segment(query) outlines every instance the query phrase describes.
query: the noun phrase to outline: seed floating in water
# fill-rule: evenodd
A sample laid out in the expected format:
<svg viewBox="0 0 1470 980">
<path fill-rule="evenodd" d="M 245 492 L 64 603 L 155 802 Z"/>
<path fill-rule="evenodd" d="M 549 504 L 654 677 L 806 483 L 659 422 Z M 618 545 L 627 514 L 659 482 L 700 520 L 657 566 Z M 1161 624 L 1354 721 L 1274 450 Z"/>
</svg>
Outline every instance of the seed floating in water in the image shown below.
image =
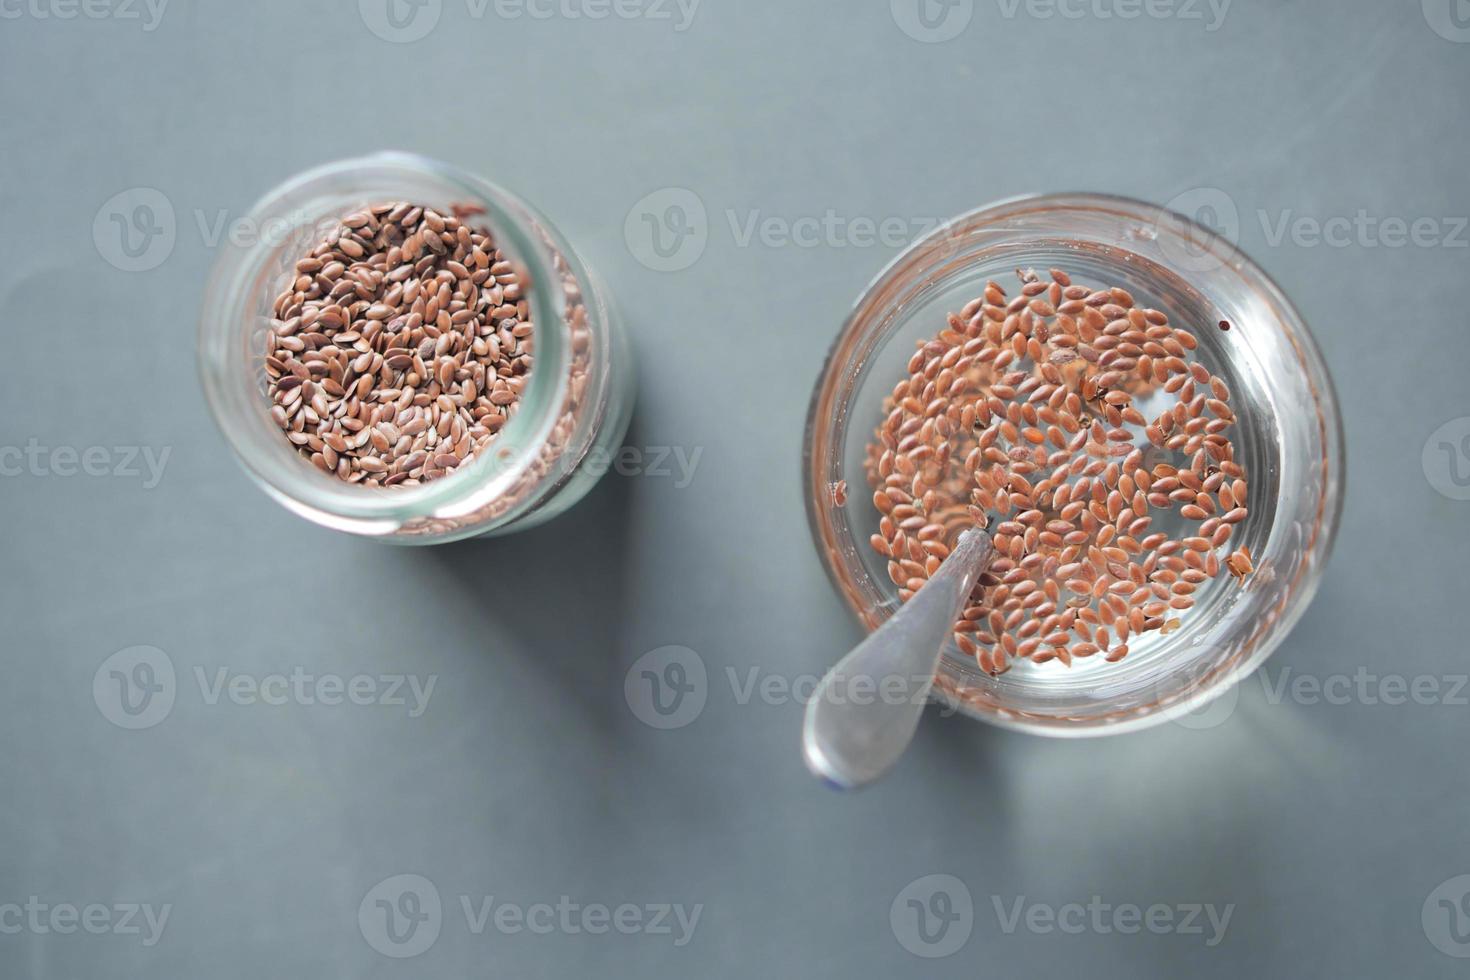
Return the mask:
<svg viewBox="0 0 1470 980">
<path fill-rule="evenodd" d="M 1226 558 L 1226 567 L 1239 581 L 1244 582 L 1247 577 L 1254 572 L 1254 567 L 1248 547 L 1242 547 Z"/>
<path fill-rule="evenodd" d="M 264 357 L 271 416 L 297 451 L 318 468 L 349 483 L 376 487 L 413 486 L 450 474 L 490 444 L 518 407 L 532 365 L 533 331 L 519 273 L 486 233 L 466 223 L 474 209 L 455 208 L 450 216 L 405 202 L 388 202 L 350 214 L 295 264 L 293 281 L 277 296 Z"/>
<path fill-rule="evenodd" d="M 1246 476 L 1228 434 L 1236 420 L 1228 386 L 1195 358 L 1199 339 L 1158 310 L 1140 307 L 1122 288 L 1090 289 L 1061 270 L 1051 270 L 1049 283 L 1032 270 L 1017 270 L 1021 294 L 1013 299 L 994 281 L 916 351 L 889 397 L 866 462 L 880 525 L 871 542 L 905 602 L 932 576 L 966 528 L 988 527 L 997 551 L 955 627 L 955 643 L 987 672 L 999 676 L 1021 658 L 1038 664 L 1100 656 L 1111 663 L 1124 659 L 1142 634 L 1171 632 L 1182 625 L 1176 614 L 1193 608 L 1198 587 L 1235 562 L 1216 555 L 1246 516 Z"/>
</svg>

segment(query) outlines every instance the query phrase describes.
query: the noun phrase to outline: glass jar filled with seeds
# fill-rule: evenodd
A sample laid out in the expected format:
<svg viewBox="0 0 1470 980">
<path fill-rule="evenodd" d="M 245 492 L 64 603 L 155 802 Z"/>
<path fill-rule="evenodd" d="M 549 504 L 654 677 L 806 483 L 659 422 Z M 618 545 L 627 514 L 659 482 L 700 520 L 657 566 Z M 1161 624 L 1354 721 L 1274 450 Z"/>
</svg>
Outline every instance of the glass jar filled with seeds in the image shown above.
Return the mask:
<svg viewBox="0 0 1470 980">
<path fill-rule="evenodd" d="M 1005 202 L 959 217 L 902 254 L 870 287 L 837 337 L 812 399 L 805 446 L 804 485 L 815 541 L 836 585 L 866 625 L 874 629 L 922 587 L 966 527 L 987 527 L 997 552 L 957 623 L 934 687 L 938 695 L 978 718 L 1042 734 L 1075 736 L 1127 731 L 1192 712 L 1228 691 L 1276 648 L 1314 595 L 1338 526 L 1344 482 L 1341 423 L 1327 368 L 1299 314 L 1267 275 L 1230 243 L 1183 217 L 1140 202 L 1094 195 L 1065 195 Z"/>
<path fill-rule="evenodd" d="M 632 366 L 624 338 L 605 293 L 557 230 L 526 203 L 477 177 L 425 158 L 395 153 L 339 162 L 299 175 L 266 196 L 251 213 L 256 240 L 223 248 L 207 288 L 199 345 L 200 370 L 208 403 L 228 442 L 255 481 L 285 507 L 324 526 L 400 544 L 429 544 L 532 527 L 555 516 L 584 496 L 605 469 L 586 462 L 609 458 L 625 434 L 632 407 Z"/>
</svg>

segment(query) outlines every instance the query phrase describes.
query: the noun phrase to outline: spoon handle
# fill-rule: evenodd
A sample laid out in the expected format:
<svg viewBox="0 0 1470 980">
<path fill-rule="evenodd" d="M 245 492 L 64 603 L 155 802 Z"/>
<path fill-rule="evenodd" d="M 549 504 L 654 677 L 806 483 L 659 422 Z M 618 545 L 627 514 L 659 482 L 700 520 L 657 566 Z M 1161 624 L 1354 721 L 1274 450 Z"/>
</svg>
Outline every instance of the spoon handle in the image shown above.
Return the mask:
<svg viewBox="0 0 1470 980">
<path fill-rule="evenodd" d="M 981 529 L 966 531 L 942 566 L 899 611 L 844 658 L 823 678 L 806 709 L 802 744 L 807 765 L 814 774 L 845 790 L 867 785 L 885 773 L 902 755 L 917 729 L 944 646 L 976 582 L 993 556 L 992 537 Z"/>
</svg>

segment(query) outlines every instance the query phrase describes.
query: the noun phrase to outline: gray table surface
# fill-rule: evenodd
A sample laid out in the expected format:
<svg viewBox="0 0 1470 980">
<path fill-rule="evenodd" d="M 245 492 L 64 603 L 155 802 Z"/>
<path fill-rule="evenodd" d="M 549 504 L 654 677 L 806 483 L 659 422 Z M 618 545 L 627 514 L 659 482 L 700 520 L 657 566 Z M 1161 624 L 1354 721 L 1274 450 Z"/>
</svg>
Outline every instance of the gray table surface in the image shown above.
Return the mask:
<svg viewBox="0 0 1470 980">
<path fill-rule="evenodd" d="M 8 370 L 0 390 L 4 667 L 0 696 L 0 977 L 696 977 L 1061 976 L 1464 976 L 1470 951 L 1470 783 L 1458 751 L 1470 736 L 1464 576 L 1470 509 L 1465 288 L 1470 10 L 1464 0 L 1241 0 L 1223 9 L 1200 0 L 931 0 L 923 20 L 914 2 L 432 0 L 389 21 L 383 0 L 274 2 L 0 1 L 1 314 Z M 780 688 L 819 672 L 860 635 L 810 547 L 796 475 L 804 411 L 821 359 L 852 299 L 899 245 L 863 224 L 895 219 L 906 229 L 1017 193 L 1076 188 L 1211 205 L 1314 323 L 1342 396 L 1352 468 L 1342 534 L 1318 599 L 1279 653 L 1218 722 L 1074 744 L 1009 734 L 957 718 L 929 717 L 903 769 L 870 793 L 843 798 L 814 783 L 798 758 L 800 704 Z M 613 475 L 563 520 L 521 536 L 431 550 L 396 550 L 333 534 L 292 517 L 251 486 L 213 429 L 194 373 L 195 317 L 216 244 L 266 188 L 315 163 L 387 147 L 415 150 L 488 175 L 540 204 L 611 286 L 634 335 L 642 381 L 630 445 L 701 453 L 693 475 Z M 626 699 L 624 677 L 641 656 L 674 645 L 707 667 L 702 712 L 673 731 L 645 725 Z M 667 201 L 677 187 L 706 209 L 700 234 L 661 272 L 635 218 Z M 111 676 L 144 663 L 173 678 L 172 698 L 127 715 Z M 314 682 L 357 684 L 360 703 L 322 704 Z"/>
</svg>

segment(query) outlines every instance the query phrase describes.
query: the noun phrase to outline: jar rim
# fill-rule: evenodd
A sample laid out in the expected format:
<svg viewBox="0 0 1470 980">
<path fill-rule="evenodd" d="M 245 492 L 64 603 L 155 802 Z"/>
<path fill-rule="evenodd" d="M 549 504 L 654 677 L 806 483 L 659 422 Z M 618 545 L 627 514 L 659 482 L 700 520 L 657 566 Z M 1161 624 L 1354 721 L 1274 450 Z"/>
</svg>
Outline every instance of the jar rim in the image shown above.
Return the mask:
<svg viewBox="0 0 1470 980">
<path fill-rule="evenodd" d="M 415 487 L 368 488 L 341 482 L 248 437 L 238 423 L 243 413 L 270 408 L 259 392 L 254 401 L 236 376 L 228 348 L 258 315 L 249 297 L 270 288 L 268 266 L 283 246 L 261 239 L 242 246 L 228 241 L 214 264 L 207 283 L 199 333 L 198 366 L 207 401 L 217 424 L 247 471 L 277 501 L 298 514 L 323 525 L 358 534 L 390 535 L 417 520 L 448 520 L 482 510 L 507 493 L 532 470 L 555 425 L 568 388 L 567 302 L 552 253 L 532 222 L 545 222 L 525 202 L 497 185 L 443 162 L 412 153 L 391 151 L 330 162 L 296 174 L 264 194 L 248 211 L 257 228 L 276 220 L 319 223 L 346 215 L 343 205 L 350 198 L 362 204 L 375 197 L 410 199 L 416 195 L 365 189 L 422 185 L 485 209 L 475 220 L 488 228 L 496 244 L 519 269 L 532 314 L 536 354 L 517 410 L 485 449 L 447 475 Z"/>
<path fill-rule="evenodd" d="M 885 265 L 858 297 L 826 355 L 809 406 L 803 443 L 802 493 L 815 546 L 831 581 L 866 629 L 876 629 L 892 612 L 872 599 L 877 587 L 858 555 L 861 542 L 827 491 L 829 482 L 842 474 L 849 419 L 864 370 L 889 335 L 888 325 L 903 318 L 899 301 L 911 297 L 906 287 L 925 280 L 935 266 L 959 253 L 950 250 L 968 236 L 991 231 L 1024 237 L 1026 228 L 1007 223 L 1031 215 L 1040 218 L 1079 213 L 1118 219 L 1126 228 L 1153 229 L 1158 239 L 1171 235 L 1208 250 L 1213 268 L 1229 269 L 1270 306 L 1274 317 L 1287 325 L 1291 343 L 1309 378 L 1317 403 L 1324 479 L 1311 548 L 1312 568 L 1303 567 L 1292 604 L 1237 661 L 1225 663 L 1183 697 L 1141 712 L 1134 708 L 1110 717 L 1093 716 L 1083 720 L 1036 714 L 993 703 L 976 703 L 947 655 L 935 684 L 935 696 L 966 714 L 1003 727 L 1053 736 L 1085 736 L 1133 731 L 1195 709 L 1229 690 L 1234 681 L 1259 665 L 1278 646 L 1310 602 L 1334 543 L 1344 504 L 1345 441 L 1339 404 L 1326 363 L 1306 322 L 1274 280 L 1231 241 L 1169 208 L 1119 195 L 1073 192 L 1012 197 L 962 213 L 913 243 Z M 1048 229 L 1038 231 L 1037 241 L 1056 236 Z M 1167 253 L 1156 261 L 1167 268 L 1171 259 Z M 1108 244 L 1128 249 L 1121 238 Z"/>
</svg>

